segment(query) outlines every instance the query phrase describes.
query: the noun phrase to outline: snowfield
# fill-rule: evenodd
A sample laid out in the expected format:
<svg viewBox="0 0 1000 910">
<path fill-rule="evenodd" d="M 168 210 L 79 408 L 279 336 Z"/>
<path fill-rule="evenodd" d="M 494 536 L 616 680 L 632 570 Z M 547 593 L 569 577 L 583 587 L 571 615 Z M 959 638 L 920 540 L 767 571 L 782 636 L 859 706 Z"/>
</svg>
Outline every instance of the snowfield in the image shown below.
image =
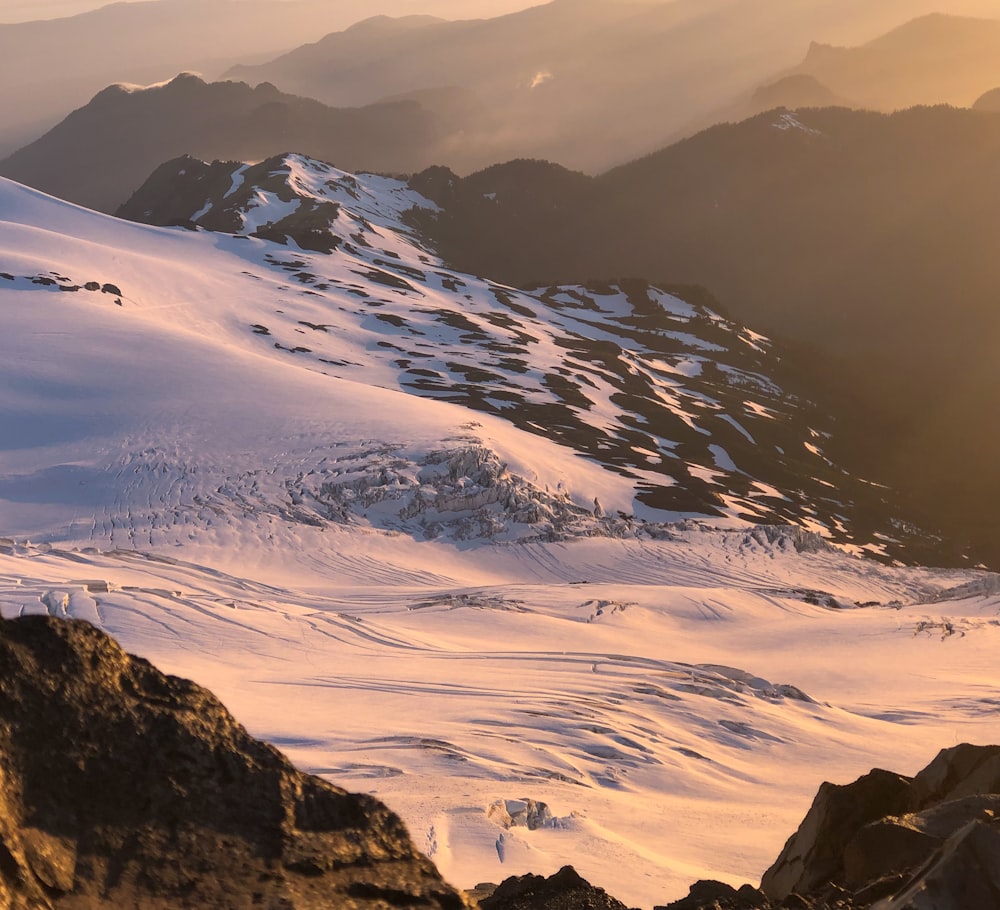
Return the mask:
<svg viewBox="0 0 1000 910">
<path fill-rule="evenodd" d="M 876 765 L 913 773 L 945 745 L 997 740 L 1000 578 L 984 573 L 887 566 L 828 544 L 815 533 L 754 522 L 799 507 L 801 491 L 778 488 L 741 457 L 740 440 L 761 441 L 787 414 L 780 391 L 732 350 L 756 356 L 768 346 L 760 335 L 706 328 L 716 320 L 665 294 L 661 328 L 674 352 L 618 348 L 637 376 L 702 443 L 676 445 L 660 426 L 631 437 L 643 407 L 620 398 L 618 367 L 581 359 L 567 371 L 586 402 L 553 380 L 570 355 L 559 339 L 622 340 L 622 321 L 635 315 L 625 292 L 561 288 L 532 296 L 447 271 L 409 237 L 397 218 L 413 201 L 393 182 L 328 174 L 359 197 L 337 198 L 338 212 L 364 240 L 327 256 L 253 237 L 131 224 L 85 211 L 2 180 L 0 190 L 0 612 L 7 617 L 40 611 L 90 620 L 165 670 L 209 686 L 252 732 L 278 745 L 300 766 L 347 788 L 375 793 L 404 817 L 416 842 L 462 888 L 524 872 L 550 873 L 566 863 L 631 906 L 648 907 L 682 896 L 696 878 L 756 882 L 799 822 L 821 780 L 848 781 Z M 658 508 L 642 492 L 681 483 L 656 468 L 680 460 L 709 475 L 723 506 L 715 516 Z M 508 393 L 508 411 L 531 404 L 573 433 L 521 426 L 505 409 L 470 400 L 474 389 Z M 746 409 L 731 413 L 721 390 L 692 385 L 720 364 L 739 373 Z M 568 444 L 589 424 L 617 456 L 606 460 Z M 796 448 L 822 478 L 822 435 L 806 434 Z M 295 179 L 312 193 L 333 192 L 307 161 Z M 415 382 L 412 352 L 426 353 L 429 387 Z M 232 176 L 226 196 L 251 189 Z M 250 226 L 272 220 L 256 204 Z M 802 510 L 802 525 L 831 529 Z M 476 378 L 473 364 L 499 378 Z"/>
</svg>

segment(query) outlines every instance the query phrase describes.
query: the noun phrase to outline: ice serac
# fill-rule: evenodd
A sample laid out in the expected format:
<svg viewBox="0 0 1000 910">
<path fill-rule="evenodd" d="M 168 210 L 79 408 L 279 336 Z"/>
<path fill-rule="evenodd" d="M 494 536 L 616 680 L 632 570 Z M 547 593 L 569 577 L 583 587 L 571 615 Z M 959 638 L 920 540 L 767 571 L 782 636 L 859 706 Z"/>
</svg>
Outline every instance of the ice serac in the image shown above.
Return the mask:
<svg viewBox="0 0 1000 910">
<path fill-rule="evenodd" d="M 35 617 L 0 622 L 0 758 L 0 905 L 18 910 L 64 907 L 209 907 L 361 908 L 413 907 L 461 910 L 466 900 L 442 880 L 430 861 L 417 852 L 399 818 L 371 796 L 355 795 L 297 771 L 275 748 L 253 740 L 211 693 L 188 681 L 163 675 L 146 661 L 127 655 L 112 639 L 85 622 Z"/>
</svg>

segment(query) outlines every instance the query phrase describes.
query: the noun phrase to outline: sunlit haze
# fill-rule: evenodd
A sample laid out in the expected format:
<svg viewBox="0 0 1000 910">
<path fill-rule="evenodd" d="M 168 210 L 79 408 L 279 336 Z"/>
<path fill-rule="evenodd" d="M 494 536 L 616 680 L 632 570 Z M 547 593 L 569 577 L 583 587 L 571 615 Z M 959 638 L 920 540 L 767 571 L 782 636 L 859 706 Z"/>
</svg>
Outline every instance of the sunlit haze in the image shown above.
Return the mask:
<svg viewBox="0 0 1000 910">
<path fill-rule="evenodd" d="M 498 15 L 527 7 L 533 4 L 524 0 L 387 0 L 368 4 L 364 15 L 383 13 L 394 15 L 414 13 L 428 13 L 449 18 L 463 18 Z M 0 0 L 0 23 L 10 23 L 63 17 L 91 11 L 110 4 L 101 0 Z M 147 0 L 119 0 L 126 3 L 143 2 Z M 273 0 L 277 4 L 286 0 Z"/>
<path fill-rule="evenodd" d="M 277 907 L 690 910 L 849 906 L 855 910 L 1000 910 L 1000 744 L 1000 601 L 1000 0 L 0 0 L 0 908 Z"/>
</svg>

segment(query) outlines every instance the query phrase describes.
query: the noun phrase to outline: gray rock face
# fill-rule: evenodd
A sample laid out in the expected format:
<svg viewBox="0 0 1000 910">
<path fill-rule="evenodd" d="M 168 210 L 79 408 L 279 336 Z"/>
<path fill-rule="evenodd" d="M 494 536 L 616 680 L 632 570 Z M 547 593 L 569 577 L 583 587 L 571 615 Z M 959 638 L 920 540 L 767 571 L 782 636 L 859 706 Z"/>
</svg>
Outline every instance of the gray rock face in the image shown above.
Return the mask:
<svg viewBox="0 0 1000 910">
<path fill-rule="evenodd" d="M 109 637 L 85 623 L 33 617 L 0 624 L 0 906 L 17 910 L 114 907 L 151 908 L 357 908 L 415 907 L 460 910 L 467 905 L 413 846 L 400 819 L 372 797 L 352 794 L 298 771 L 272 747 L 253 740 L 209 692 L 185 680 L 164 676 L 147 662 L 124 653 Z"/>
<path fill-rule="evenodd" d="M 938 803 L 976 794 L 1000 793 L 1000 745 L 980 746 L 962 744 L 941 751 L 927 767 L 917 774 L 913 781 L 913 800 L 915 809 L 924 809 Z"/>
</svg>

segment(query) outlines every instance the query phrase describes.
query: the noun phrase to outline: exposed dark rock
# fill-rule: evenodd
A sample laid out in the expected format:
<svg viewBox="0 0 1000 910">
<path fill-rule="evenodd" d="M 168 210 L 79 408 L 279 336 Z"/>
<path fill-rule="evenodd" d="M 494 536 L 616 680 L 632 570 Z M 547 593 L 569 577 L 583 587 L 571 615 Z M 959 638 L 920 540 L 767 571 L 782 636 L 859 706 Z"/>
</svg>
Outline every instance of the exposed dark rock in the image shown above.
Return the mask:
<svg viewBox="0 0 1000 910">
<path fill-rule="evenodd" d="M 876 769 L 848 786 L 822 785 L 800 829 L 790 838 L 776 863 L 766 872 L 759 891 L 746 884 L 738 890 L 718 882 L 697 882 L 686 897 L 657 910 L 880 910 L 967 910 L 1000 907 L 1000 747 L 963 744 L 943 751 L 913 779 Z"/>
<path fill-rule="evenodd" d="M 913 876 L 910 882 L 898 893 L 874 905 L 875 910 L 964 910 L 968 908 L 993 908 L 1000 906 L 1000 822 L 992 818 L 969 822 L 953 834 Z"/>
<path fill-rule="evenodd" d="M 276 221 L 263 224 L 249 235 L 284 244 L 291 238 L 301 249 L 329 253 L 342 244 L 342 238 L 331 232 L 339 210 L 339 204 L 316 200 L 295 192 L 290 185 L 288 155 L 281 154 L 252 165 L 242 165 L 233 161 L 215 161 L 209 164 L 185 155 L 161 164 L 116 213 L 120 217 L 139 222 L 164 226 L 176 225 L 237 234 L 244 230 L 244 215 L 255 195 L 264 192 L 272 194 L 282 201 L 296 203 L 295 210 Z"/>
<path fill-rule="evenodd" d="M 608 895 L 605 890 L 591 885 L 570 866 L 566 866 L 548 878 L 532 874 L 509 878 L 499 885 L 493 893 L 480 901 L 480 910 L 627 910 L 626 905 Z"/>
<path fill-rule="evenodd" d="M 916 775 L 913 781 L 913 809 L 925 809 L 937 803 L 971 795 L 1000 793 L 1000 745 L 980 746 L 962 744 L 941 751 L 928 766 Z"/>
<path fill-rule="evenodd" d="M 737 124 L 718 126 L 592 179 L 514 162 L 449 182 L 440 174 L 422 178 L 446 209 L 423 224 L 449 267 L 513 285 L 559 284 L 626 275 L 706 287 L 739 319 L 772 336 L 807 346 L 788 349 L 783 365 L 807 383 L 808 395 L 836 419 L 837 429 L 828 457 L 903 494 L 896 515 L 936 532 L 939 538 L 892 553 L 907 562 L 999 565 L 1000 513 L 990 504 L 1000 500 L 1000 427 L 980 417 L 997 412 L 1000 368 L 992 356 L 1000 333 L 986 301 L 996 299 L 1000 283 L 992 217 L 1000 197 L 1000 172 L 991 164 L 1000 152 L 1000 116 L 942 106 L 883 114 L 839 108 L 771 112 Z M 955 300 L 955 313 L 942 320 L 941 300 Z"/>
<path fill-rule="evenodd" d="M 63 907 L 212 908 L 370 908 L 413 907 L 461 910 L 466 901 L 442 881 L 431 863 L 415 850 L 400 819 L 372 797 L 352 794 L 298 771 L 274 748 L 253 740 L 210 693 L 188 681 L 165 676 L 145 661 L 125 654 L 111 639 L 86 623 L 35 617 L 0 622 L 0 906 L 20 910 Z"/>
<path fill-rule="evenodd" d="M 844 876 L 844 851 L 848 843 L 863 825 L 907 811 L 911 798 L 911 779 L 880 769 L 875 769 L 852 784 L 840 786 L 829 783 L 822 784 L 810 809 L 798 830 L 786 843 L 777 860 L 764 875 L 761 884 L 762 891 L 772 899 L 782 899 L 794 892 L 808 893 L 830 881 L 841 881 Z"/>
<path fill-rule="evenodd" d="M 692 885 L 688 896 L 663 907 L 654 908 L 654 910 L 702 910 L 709 907 L 719 910 L 754 910 L 767 905 L 767 898 L 762 892 L 749 885 L 743 885 L 738 889 L 721 882 L 710 880 L 701 880 Z"/>
</svg>

